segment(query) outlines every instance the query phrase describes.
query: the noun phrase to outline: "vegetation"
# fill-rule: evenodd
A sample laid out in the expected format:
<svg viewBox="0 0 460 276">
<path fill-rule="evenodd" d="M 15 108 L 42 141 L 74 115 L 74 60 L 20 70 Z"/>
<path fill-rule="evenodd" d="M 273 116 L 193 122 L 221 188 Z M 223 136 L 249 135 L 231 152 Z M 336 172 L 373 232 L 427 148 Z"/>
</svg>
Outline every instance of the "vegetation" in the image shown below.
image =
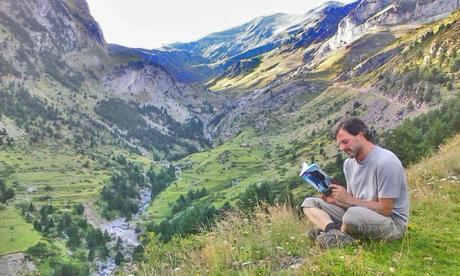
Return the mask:
<svg viewBox="0 0 460 276">
<path fill-rule="evenodd" d="M 402 240 L 391 242 L 379 242 L 359 241 L 354 245 L 341 249 L 323 251 L 309 241 L 304 231 L 310 226 L 306 220 L 297 216 L 295 211 L 288 207 L 278 206 L 259 209 L 251 220 L 238 213 L 233 213 L 221 220 L 207 233 L 186 238 L 176 237 L 167 243 L 160 242 L 157 235 L 151 233 L 145 237 L 145 252 L 138 267 L 138 274 L 145 275 L 174 273 L 183 275 L 196 274 L 222 274 L 233 273 L 269 275 L 275 271 L 280 274 L 315 274 L 319 273 L 368 275 L 396 273 L 407 274 L 431 273 L 436 274 L 456 274 L 456 269 L 460 264 L 458 258 L 452 258 L 460 253 L 457 247 L 452 245 L 460 232 L 460 228 L 455 218 L 457 213 L 459 193 L 457 187 L 460 182 L 460 161 L 457 153 L 460 149 L 460 136 L 457 135 L 441 148 L 440 152 L 407 169 L 408 180 L 411 191 L 412 203 L 409 229 Z"/>
<path fill-rule="evenodd" d="M 14 190 L 11 188 L 7 188 L 5 183 L 3 179 L 0 178 L 0 203 L 4 203 L 8 200 L 14 198 L 15 194 Z"/>
<path fill-rule="evenodd" d="M 113 173 L 109 184 L 104 186 L 101 193 L 102 199 L 104 203 L 102 211 L 103 216 L 110 219 L 120 216 L 129 217 L 138 212 L 138 198 L 141 189 L 147 185 L 145 181 L 143 167 L 128 161 L 124 156 L 119 156 L 115 158 L 121 166 L 121 171 Z"/>
<path fill-rule="evenodd" d="M 111 98 L 106 100 L 100 101 L 95 108 L 94 111 L 108 122 L 115 125 L 122 131 L 127 131 L 127 134 L 119 134 L 125 138 L 131 137 L 140 140 L 141 146 L 148 149 L 154 148 L 160 150 L 170 158 L 177 158 L 184 155 L 180 154 L 175 156 L 171 151 L 175 145 L 184 148 L 187 153 L 192 153 L 197 151 L 195 146 L 184 141 L 185 138 L 195 139 L 204 144 L 203 131 L 203 125 L 201 121 L 194 119 L 189 120 L 186 124 L 182 125 L 170 117 L 165 109 L 159 109 L 154 106 L 148 105 L 141 107 L 137 104 L 133 102 L 126 102 L 120 99 Z M 148 125 L 142 116 L 150 118 L 153 122 L 157 122 L 168 127 L 169 133 L 165 134 Z"/>
<path fill-rule="evenodd" d="M 412 120 L 408 120 L 404 122 L 399 126 L 388 132 L 383 137 L 385 146 L 393 151 L 401 160 L 405 166 L 418 162 L 423 157 L 433 152 L 447 139 L 451 137 L 460 131 L 460 96 L 456 96 L 443 105 L 438 109 L 431 111 Z"/>
</svg>

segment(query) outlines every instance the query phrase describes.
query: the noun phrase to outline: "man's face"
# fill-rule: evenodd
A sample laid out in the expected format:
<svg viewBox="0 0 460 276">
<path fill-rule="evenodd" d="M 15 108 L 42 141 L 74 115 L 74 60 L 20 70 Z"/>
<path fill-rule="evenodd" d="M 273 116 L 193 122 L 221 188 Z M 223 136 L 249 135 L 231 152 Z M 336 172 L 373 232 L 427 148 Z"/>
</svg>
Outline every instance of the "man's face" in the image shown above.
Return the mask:
<svg viewBox="0 0 460 276">
<path fill-rule="evenodd" d="M 363 145 L 361 141 L 362 136 L 363 136 L 361 132 L 357 135 L 356 136 L 352 135 L 345 130 L 344 129 L 340 129 L 337 134 L 336 139 L 337 143 L 339 147 L 344 153 L 348 155 L 349 158 L 355 158 L 362 150 L 363 149 Z"/>
</svg>

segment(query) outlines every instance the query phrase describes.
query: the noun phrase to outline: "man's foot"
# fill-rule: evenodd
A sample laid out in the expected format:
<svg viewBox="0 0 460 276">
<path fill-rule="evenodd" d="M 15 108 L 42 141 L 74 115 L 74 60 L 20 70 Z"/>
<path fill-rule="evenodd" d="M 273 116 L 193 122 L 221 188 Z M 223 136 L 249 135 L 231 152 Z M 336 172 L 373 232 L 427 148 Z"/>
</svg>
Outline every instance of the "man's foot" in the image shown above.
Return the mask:
<svg viewBox="0 0 460 276">
<path fill-rule="evenodd" d="M 353 243 L 353 238 L 347 234 L 341 231 L 336 229 L 332 229 L 326 233 L 321 234 L 316 238 L 316 242 L 321 248 L 326 249 L 327 249 L 335 247 L 342 247 L 349 244 Z"/>
<path fill-rule="evenodd" d="M 308 237 L 309 237 L 311 241 L 315 241 L 318 236 L 325 233 L 325 231 L 319 228 L 311 228 L 311 229 L 307 231 Z"/>
</svg>

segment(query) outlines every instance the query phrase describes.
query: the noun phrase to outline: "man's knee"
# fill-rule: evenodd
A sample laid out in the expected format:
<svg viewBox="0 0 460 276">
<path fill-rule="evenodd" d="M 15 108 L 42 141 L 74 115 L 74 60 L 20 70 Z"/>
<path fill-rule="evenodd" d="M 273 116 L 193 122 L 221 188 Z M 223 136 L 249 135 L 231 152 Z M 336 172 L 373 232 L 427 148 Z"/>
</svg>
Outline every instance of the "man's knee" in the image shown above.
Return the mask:
<svg viewBox="0 0 460 276">
<path fill-rule="evenodd" d="M 357 206 L 353 207 L 348 208 L 344 215 L 342 219 L 342 230 L 347 233 L 349 234 L 353 234 L 361 231 L 362 226 L 365 222 L 365 218 L 363 212 L 366 208 Z"/>
<path fill-rule="evenodd" d="M 316 208 L 321 209 L 320 202 L 322 199 L 313 197 L 309 197 L 304 200 L 301 206 L 302 209 L 307 208 Z"/>
</svg>

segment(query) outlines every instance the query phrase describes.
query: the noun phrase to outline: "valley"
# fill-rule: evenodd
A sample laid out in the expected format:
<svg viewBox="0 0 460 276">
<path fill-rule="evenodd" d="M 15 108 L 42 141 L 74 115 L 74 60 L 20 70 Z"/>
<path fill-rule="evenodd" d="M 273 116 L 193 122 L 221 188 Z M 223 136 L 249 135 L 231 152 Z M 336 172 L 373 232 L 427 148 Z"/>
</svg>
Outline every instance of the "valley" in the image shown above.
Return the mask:
<svg viewBox="0 0 460 276">
<path fill-rule="evenodd" d="M 0 210 L 0 265 L 9 265 L 6 274 L 79 275 L 215 273 L 224 274 L 234 271 L 244 273 L 293 272 L 291 265 L 306 273 L 331 269 L 330 264 L 313 259 L 305 264 L 300 248 L 310 245 L 301 239 L 304 222 L 295 217 L 295 209 L 304 197 L 315 192 L 297 176 L 302 162 L 316 162 L 335 178 L 345 182 L 341 166 L 344 158 L 331 138 L 331 129 L 342 117 L 355 116 L 362 118 L 378 135 L 379 143 L 392 149 L 402 158 L 409 174 L 421 174 L 421 169 L 412 169 L 423 158 L 422 167 L 446 140 L 455 149 L 460 123 L 458 92 L 460 88 L 460 18 L 456 0 L 413 1 L 413 9 L 400 0 L 359 1 L 349 4 L 331 2 L 300 15 L 277 14 L 258 18 L 240 26 L 187 43 L 174 43 L 158 49 L 136 49 L 107 43 L 85 0 L 42 0 L 34 2 L 6 0 L 0 3 L 0 177 L 2 184 Z M 241 249 L 231 258 L 232 265 L 217 263 L 189 263 L 181 252 L 219 258 L 219 248 L 211 247 L 213 232 L 223 249 L 229 250 L 221 239 L 226 240 L 225 215 L 255 211 L 261 203 L 271 205 L 273 223 L 284 237 L 279 239 L 266 232 L 268 252 L 255 243 L 247 253 Z M 431 172 L 437 184 L 442 178 L 457 181 L 458 168 L 450 166 Z M 339 273 L 352 271 L 360 274 L 366 269 L 346 264 L 330 270 Z M 423 192 L 414 214 L 432 204 Z M 409 250 L 409 244 L 391 244 L 391 252 L 385 251 L 385 262 L 400 247 Z M 362 247 L 350 260 L 364 266 L 369 265 L 357 255 L 366 253 Z M 411 175 L 416 200 L 423 182 Z M 371 265 L 378 259 L 379 245 L 371 245 Z M 176 248 L 179 255 L 167 261 L 160 253 L 173 255 Z M 431 272 L 444 273 L 448 268 L 435 266 Z M 439 193 L 457 207 L 456 198 Z M 330 261 L 341 252 L 324 253 Z M 429 224 L 420 216 L 416 216 L 416 224 Z M 419 238 L 416 231 L 410 235 L 419 247 Z M 240 225 L 247 232 L 255 231 L 251 225 Z M 372 266 L 375 271 L 387 273 L 387 268 Z M 290 223 L 295 225 L 292 236 L 287 229 Z M 29 262 L 11 260 L 25 257 Z M 202 264 L 208 271 L 195 269 Z"/>
</svg>

